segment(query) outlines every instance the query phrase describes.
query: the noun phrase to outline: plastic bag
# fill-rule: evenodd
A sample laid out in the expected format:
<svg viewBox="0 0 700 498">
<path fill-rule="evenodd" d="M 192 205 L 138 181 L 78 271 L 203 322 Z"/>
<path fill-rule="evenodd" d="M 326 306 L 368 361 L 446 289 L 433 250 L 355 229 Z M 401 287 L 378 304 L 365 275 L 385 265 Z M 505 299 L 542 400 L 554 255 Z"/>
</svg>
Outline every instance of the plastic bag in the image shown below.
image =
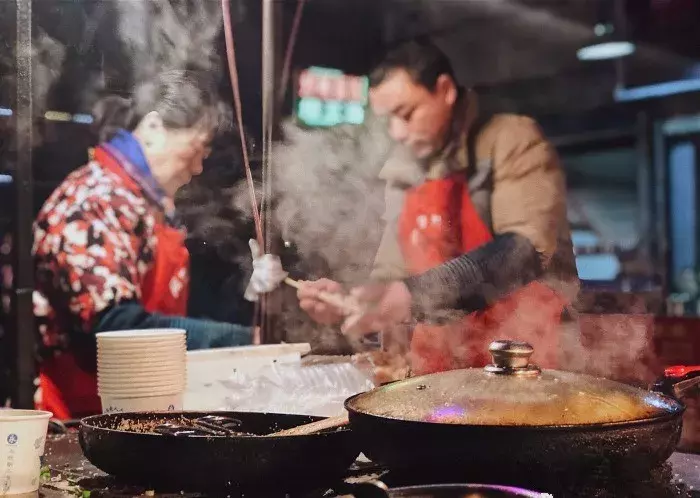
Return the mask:
<svg viewBox="0 0 700 498">
<path fill-rule="evenodd" d="M 224 409 L 233 411 L 264 412 L 332 417 L 345 414 L 343 403 L 348 397 L 374 388 L 374 384 L 367 375 L 351 363 L 352 362 L 304 366 L 297 364 L 275 364 L 266 366 L 253 373 L 239 370 L 221 383 L 226 389 L 227 395 L 224 402 Z"/>
</svg>

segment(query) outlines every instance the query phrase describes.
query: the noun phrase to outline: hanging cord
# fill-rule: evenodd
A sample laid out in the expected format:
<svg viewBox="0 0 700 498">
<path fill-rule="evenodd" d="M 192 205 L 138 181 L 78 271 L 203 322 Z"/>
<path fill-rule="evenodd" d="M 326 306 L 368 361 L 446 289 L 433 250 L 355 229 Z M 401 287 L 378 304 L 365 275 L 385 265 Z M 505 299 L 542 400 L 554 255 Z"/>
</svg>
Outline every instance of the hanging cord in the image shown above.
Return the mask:
<svg viewBox="0 0 700 498">
<path fill-rule="evenodd" d="M 264 248 L 264 239 L 262 226 L 256 198 L 255 187 L 252 176 L 248 154 L 248 149 L 244 131 L 242 113 L 242 108 L 235 52 L 235 47 L 232 28 L 230 8 L 230 0 L 221 0 L 226 47 L 227 59 L 233 94 L 236 114 L 239 131 L 245 170 L 256 233 L 257 242 L 260 248 Z M 259 325 L 260 305 L 257 301 L 254 306 L 253 319 L 253 343 L 258 345 L 261 341 L 261 333 Z"/>
<path fill-rule="evenodd" d="M 233 33 L 230 10 L 230 0 L 221 0 L 226 44 L 227 59 L 232 87 L 246 175 L 258 244 L 265 252 L 269 252 L 271 248 L 271 241 L 269 236 L 271 229 L 271 216 L 269 202 L 272 195 L 272 183 L 270 179 L 270 160 L 273 126 L 273 114 L 269 106 L 275 104 L 274 91 L 272 97 L 272 103 L 267 99 L 271 98 L 263 91 L 263 123 L 264 121 L 262 152 L 263 156 L 262 175 L 262 197 L 259 211 L 252 175 L 243 125 L 242 108 Z M 297 37 L 304 4 L 304 0 L 299 0 L 288 44 L 286 49 L 284 66 L 282 76 L 282 99 L 284 97 L 289 79 L 289 75 L 293 50 Z M 258 335 L 259 331 L 256 325 L 261 314 L 263 323 L 265 321 L 266 296 L 261 296 L 261 300 L 255 304 L 254 317 L 254 327 Z M 265 217 L 265 227 L 261 218 L 261 211 Z M 263 54 L 265 52 L 263 39 Z"/>
<path fill-rule="evenodd" d="M 287 46 L 281 78 L 280 96 L 279 99 L 281 103 L 286 96 L 290 73 L 293 54 L 300 27 L 304 7 L 306 0 L 298 0 L 294 18 Z"/>
<path fill-rule="evenodd" d="M 235 104 L 247 182 L 249 189 L 250 199 L 256 231 L 257 240 L 261 248 L 266 248 L 261 218 L 256 197 L 255 188 L 251 171 L 243 125 L 242 110 L 240 91 L 230 10 L 230 0 L 221 0 L 226 44 L 227 59 Z M 300 25 L 305 0 L 299 0 L 285 55 L 285 63 L 282 76 L 283 88 L 281 92 L 285 92 L 289 77 L 292 56 Z M 267 160 L 271 148 L 272 123 L 266 123 L 266 129 L 263 135 L 263 153 Z M 263 160 L 263 169 L 268 161 Z M 264 205 L 264 196 L 260 205 Z M 262 191 L 265 192 L 265 184 Z"/>
<path fill-rule="evenodd" d="M 263 142 L 262 146 L 263 160 L 263 198 L 261 202 L 261 211 L 263 219 L 266 244 L 265 251 L 270 253 L 271 249 L 270 233 L 272 224 L 271 205 L 273 190 L 271 156 L 272 158 L 272 141 L 274 126 L 274 90 L 270 93 L 263 91 Z M 281 77 L 280 91 L 277 100 L 281 103 L 285 98 L 290 76 L 293 54 L 299 32 L 305 0 L 298 0 L 288 42 L 286 47 Z M 263 45 L 262 49 L 263 57 L 273 58 L 274 54 L 267 53 L 265 41 L 263 38 Z M 265 60 L 263 65 L 263 82 L 265 77 Z M 263 29 L 263 36 L 267 35 L 264 24 Z M 275 36 L 274 33 L 268 33 L 267 36 Z"/>
<path fill-rule="evenodd" d="M 225 34 L 227 58 L 229 70 L 232 86 L 241 143 L 246 177 L 249 189 L 250 199 L 256 231 L 257 241 L 260 248 L 265 248 L 262 225 L 260 217 L 248 154 L 248 150 L 243 126 L 242 109 L 238 74 L 236 62 L 235 49 L 231 20 L 230 7 L 230 0 L 221 0 L 222 4 L 224 28 Z"/>
<path fill-rule="evenodd" d="M 271 252 L 272 217 L 273 179 L 272 156 L 272 145 L 276 104 L 282 105 L 285 97 L 291 69 L 292 59 L 299 31 L 305 0 L 298 0 L 289 38 L 286 46 L 280 83 L 280 92 L 275 96 L 274 85 L 270 91 L 263 91 L 263 98 L 264 125 L 263 134 L 263 207 L 262 211 L 264 219 L 266 246 L 266 252 Z M 263 63 L 263 71 L 271 66 L 270 61 L 274 61 L 274 53 L 269 53 L 267 49 L 275 43 L 267 44 L 263 38 L 263 57 L 267 58 Z M 263 321 L 265 330 L 270 330 L 272 318 L 269 314 L 264 314 Z M 275 37 L 275 32 L 266 33 L 266 28 L 270 28 L 270 23 L 266 23 L 264 18 L 263 36 Z M 263 309 L 267 309 L 268 303 L 267 296 L 263 296 Z M 271 11 L 267 15 L 274 15 Z"/>
</svg>

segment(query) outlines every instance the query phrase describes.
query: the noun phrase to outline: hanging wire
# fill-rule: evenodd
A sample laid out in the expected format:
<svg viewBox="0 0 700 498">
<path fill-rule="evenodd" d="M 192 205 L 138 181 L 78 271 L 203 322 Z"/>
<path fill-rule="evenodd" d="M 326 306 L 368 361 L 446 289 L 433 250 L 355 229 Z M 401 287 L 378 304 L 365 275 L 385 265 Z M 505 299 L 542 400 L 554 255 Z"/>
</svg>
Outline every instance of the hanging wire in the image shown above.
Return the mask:
<svg viewBox="0 0 700 498">
<path fill-rule="evenodd" d="M 283 102 L 286 95 L 289 79 L 293 54 L 300 27 L 304 7 L 306 0 L 298 0 L 294 18 L 287 46 L 282 72 L 279 102 Z"/>
<path fill-rule="evenodd" d="M 248 185 L 256 232 L 257 240 L 260 247 L 264 248 L 264 240 L 262 227 L 250 165 L 247 146 L 243 124 L 242 109 L 238 74 L 236 62 L 235 47 L 231 20 L 230 7 L 230 0 L 221 0 L 222 4 L 224 28 L 225 34 L 227 59 L 234 97 L 236 115 L 238 124 L 245 170 Z"/>
<path fill-rule="evenodd" d="M 272 141 L 274 125 L 274 114 L 275 94 L 273 85 L 270 91 L 263 91 L 262 193 L 259 209 L 252 175 L 243 125 L 242 108 L 230 8 L 230 0 L 221 0 L 223 16 L 227 58 L 235 105 L 246 175 L 258 244 L 267 253 L 271 252 L 272 211 L 270 202 L 272 198 L 271 161 Z M 298 33 L 305 0 L 299 0 L 297 6 L 293 24 L 286 50 L 281 81 L 282 85 L 281 98 L 284 98 L 289 80 L 292 55 Z M 270 318 L 265 311 L 267 307 L 267 296 L 262 296 L 255 306 L 254 317 L 254 327 L 256 334 L 260 334 L 260 330 L 255 324 L 263 322 L 263 330 L 269 330 Z M 263 62 L 263 85 L 266 72 L 265 66 L 274 56 L 273 52 L 268 54 L 266 38 L 275 35 L 264 27 L 269 24 L 264 17 L 263 36 L 262 44 Z M 264 5 L 264 16 L 273 14 L 266 10 Z"/>
</svg>

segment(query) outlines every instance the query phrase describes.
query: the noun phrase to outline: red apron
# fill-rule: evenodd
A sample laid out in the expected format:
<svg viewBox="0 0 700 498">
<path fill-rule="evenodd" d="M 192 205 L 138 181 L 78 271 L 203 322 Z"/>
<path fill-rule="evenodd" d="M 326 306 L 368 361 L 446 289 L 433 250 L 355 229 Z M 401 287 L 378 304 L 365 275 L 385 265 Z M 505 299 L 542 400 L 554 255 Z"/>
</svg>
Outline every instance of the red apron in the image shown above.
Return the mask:
<svg viewBox="0 0 700 498">
<path fill-rule="evenodd" d="M 95 358 L 78 358 L 74 351 L 68 351 L 50 359 L 41 362 L 39 379 L 41 395 L 37 401 L 37 408 L 52 412 L 57 419 L 66 420 L 101 413 L 102 409 L 97 391 L 97 379 L 95 370 L 84 366 L 95 364 Z M 189 287 L 188 273 L 189 265 L 189 254 L 185 244 L 185 237 L 182 232 L 163 223 L 157 223 L 155 227 L 156 247 L 153 264 L 141 283 L 141 304 L 150 313 L 157 312 L 174 316 L 186 316 Z M 140 190 L 135 181 L 126 175 L 117 163 L 107 154 L 97 149 L 96 158 L 103 167 L 119 175 L 135 191 Z"/>
<path fill-rule="evenodd" d="M 535 347 L 534 362 L 543 367 L 556 368 L 559 346 L 558 329 L 565 300 L 544 284 L 534 282 L 515 291 L 483 311 L 473 313 L 453 322 L 443 325 L 419 324 L 414 330 L 411 344 L 412 370 L 417 375 L 470 367 L 481 367 L 491 362 L 487 347 L 493 340 L 502 339 L 525 340 Z M 493 237 L 490 230 L 480 217 L 471 200 L 464 173 L 459 173 L 446 178 L 429 181 L 408 191 L 399 220 L 399 243 L 410 274 L 422 273 L 491 241 Z"/>
</svg>

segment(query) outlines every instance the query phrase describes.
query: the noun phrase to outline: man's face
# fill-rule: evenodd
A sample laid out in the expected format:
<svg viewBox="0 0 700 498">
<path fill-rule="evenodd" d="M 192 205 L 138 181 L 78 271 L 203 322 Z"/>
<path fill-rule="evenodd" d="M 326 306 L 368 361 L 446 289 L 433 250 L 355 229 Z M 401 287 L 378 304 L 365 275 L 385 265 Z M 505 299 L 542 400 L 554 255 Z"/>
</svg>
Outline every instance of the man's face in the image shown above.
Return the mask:
<svg viewBox="0 0 700 498">
<path fill-rule="evenodd" d="M 453 106 L 457 97 L 457 88 L 451 77 L 444 75 L 439 77 L 434 90 L 430 90 L 424 86 L 414 81 L 407 71 L 399 68 L 388 74 L 384 80 L 370 91 L 370 102 L 373 110 L 377 115 L 387 117 L 389 121 L 389 133 L 392 139 L 409 147 L 417 158 L 424 159 L 439 151 L 443 147 L 451 122 Z"/>
</svg>

